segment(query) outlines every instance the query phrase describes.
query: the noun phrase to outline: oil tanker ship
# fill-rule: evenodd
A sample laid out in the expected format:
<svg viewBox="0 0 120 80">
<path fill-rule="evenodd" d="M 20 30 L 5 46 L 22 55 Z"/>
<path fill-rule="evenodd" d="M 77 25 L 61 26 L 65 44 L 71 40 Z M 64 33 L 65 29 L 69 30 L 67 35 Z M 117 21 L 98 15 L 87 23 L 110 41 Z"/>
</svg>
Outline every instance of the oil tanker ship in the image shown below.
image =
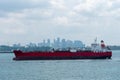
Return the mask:
<svg viewBox="0 0 120 80">
<path fill-rule="evenodd" d="M 91 46 L 89 50 L 87 49 L 74 49 L 60 50 L 62 49 L 56 50 L 53 49 L 49 51 L 43 51 L 45 52 L 39 51 L 31 51 L 27 52 L 19 50 L 15 50 L 13 51 L 15 56 L 13 59 L 14 60 L 64 60 L 79 59 L 111 59 L 112 53 L 112 51 L 105 45 L 103 40 L 101 40 L 101 44 L 98 44 L 95 39 L 95 42 L 91 44 Z"/>
</svg>

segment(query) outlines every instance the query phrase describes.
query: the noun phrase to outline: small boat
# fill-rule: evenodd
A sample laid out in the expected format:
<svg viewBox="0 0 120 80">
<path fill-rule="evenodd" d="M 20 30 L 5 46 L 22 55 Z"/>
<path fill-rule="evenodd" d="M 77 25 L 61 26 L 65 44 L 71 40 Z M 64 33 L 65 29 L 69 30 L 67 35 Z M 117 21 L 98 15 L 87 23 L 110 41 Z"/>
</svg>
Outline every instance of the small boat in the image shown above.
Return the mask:
<svg viewBox="0 0 120 80">
<path fill-rule="evenodd" d="M 101 44 L 98 44 L 95 39 L 95 42 L 91 44 L 91 46 L 88 50 L 87 48 L 83 49 L 75 49 L 59 50 L 55 50 L 53 49 L 49 51 L 43 51 L 45 52 L 41 51 L 31 51 L 27 52 L 19 50 L 15 50 L 13 51 L 15 56 L 13 59 L 14 60 L 68 60 L 83 59 L 111 59 L 112 53 L 112 51 L 105 45 L 103 40 L 101 40 Z"/>
</svg>

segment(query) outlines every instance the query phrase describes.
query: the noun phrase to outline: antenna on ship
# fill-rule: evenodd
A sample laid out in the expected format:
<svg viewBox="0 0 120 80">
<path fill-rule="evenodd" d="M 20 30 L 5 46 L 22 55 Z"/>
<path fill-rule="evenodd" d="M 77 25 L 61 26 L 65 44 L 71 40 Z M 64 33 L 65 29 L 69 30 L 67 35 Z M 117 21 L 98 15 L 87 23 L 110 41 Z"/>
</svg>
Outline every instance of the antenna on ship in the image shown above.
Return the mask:
<svg viewBox="0 0 120 80">
<path fill-rule="evenodd" d="M 94 43 L 91 44 L 92 49 L 95 50 L 98 44 L 97 43 L 97 36 L 94 40 Z"/>
<path fill-rule="evenodd" d="M 94 41 L 95 41 L 96 44 L 97 42 L 97 36 Z"/>
</svg>

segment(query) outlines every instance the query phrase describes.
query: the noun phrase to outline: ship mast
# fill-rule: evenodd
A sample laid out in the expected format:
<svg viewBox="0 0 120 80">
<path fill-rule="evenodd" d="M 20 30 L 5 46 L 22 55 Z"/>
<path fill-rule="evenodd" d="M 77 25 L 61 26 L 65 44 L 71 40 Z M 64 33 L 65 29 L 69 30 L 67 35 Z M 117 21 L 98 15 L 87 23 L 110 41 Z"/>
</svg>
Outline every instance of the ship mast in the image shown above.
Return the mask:
<svg viewBox="0 0 120 80">
<path fill-rule="evenodd" d="M 94 41 L 91 45 L 91 47 L 93 51 L 97 51 L 99 47 L 98 48 L 99 44 L 97 42 L 97 36 L 94 40 Z"/>
<path fill-rule="evenodd" d="M 94 43 L 97 43 L 97 36 L 94 41 Z"/>
</svg>

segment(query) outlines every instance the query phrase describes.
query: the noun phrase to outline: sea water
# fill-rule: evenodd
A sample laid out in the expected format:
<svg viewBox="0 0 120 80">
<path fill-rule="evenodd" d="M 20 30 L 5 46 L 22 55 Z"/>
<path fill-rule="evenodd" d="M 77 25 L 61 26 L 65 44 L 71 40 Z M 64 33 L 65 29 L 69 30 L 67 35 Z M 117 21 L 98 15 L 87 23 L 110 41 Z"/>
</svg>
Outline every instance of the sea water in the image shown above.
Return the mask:
<svg viewBox="0 0 120 80">
<path fill-rule="evenodd" d="M 14 54 L 12 53 L 7 54 L 7 53 L 0 54 L 0 80 L 120 80 L 120 51 L 113 51 L 113 54 L 112 59 L 98 60 L 39 60 L 21 61 L 15 61 L 11 59 L 14 57 Z"/>
</svg>

